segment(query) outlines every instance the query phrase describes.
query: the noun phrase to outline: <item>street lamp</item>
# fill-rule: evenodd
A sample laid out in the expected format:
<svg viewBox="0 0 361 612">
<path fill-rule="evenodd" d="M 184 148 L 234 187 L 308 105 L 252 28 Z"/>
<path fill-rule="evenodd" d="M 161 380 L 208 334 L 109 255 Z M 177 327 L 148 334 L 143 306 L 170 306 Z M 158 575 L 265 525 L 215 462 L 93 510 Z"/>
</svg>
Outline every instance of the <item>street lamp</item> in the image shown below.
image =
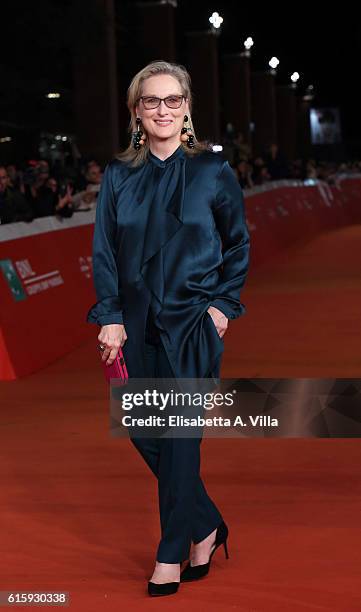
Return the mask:
<svg viewBox="0 0 361 612">
<path fill-rule="evenodd" d="M 252 37 L 247 37 L 247 38 L 243 43 L 244 48 L 244 52 L 241 54 L 246 57 L 250 57 L 251 55 L 251 49 L 254 44 Z"/>
<path fill-rule="evenodd" d="M 218 12 L 213 12 L 211 16 L 210 18 L 209 16 L 209 21 L 211 24 L 213 33 L 219 35 L 220 33 L 221 24 L 223 23 L 223 19 L 219 14 Z"/>
<path fill-rule="evenodd" d="M 271 74 L 276 75 L 277 71 L 278 70 L 276 70 L 280 62 L 279 61 L 277 57 L 274 56 L 270 59 L 269 64 L 271 71 L 270 69 Z"/>
<path fill-rule="evenodd" d="M 293 72 L 290 78 L 292 82 L 291 87 L 294 89 L 298 88 L 297 87 L 297 83 L 300 78 L 300 76 L 298 72 Z"/>
</svg>

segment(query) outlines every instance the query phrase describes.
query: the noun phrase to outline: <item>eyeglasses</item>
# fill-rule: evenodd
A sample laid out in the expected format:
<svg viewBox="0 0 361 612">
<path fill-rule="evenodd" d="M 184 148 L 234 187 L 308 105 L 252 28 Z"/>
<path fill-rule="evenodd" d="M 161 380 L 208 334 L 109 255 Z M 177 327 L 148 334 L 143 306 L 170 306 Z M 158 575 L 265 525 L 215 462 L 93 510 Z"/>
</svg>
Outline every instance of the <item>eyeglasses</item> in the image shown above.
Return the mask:
<svg viewBox="0 0 361 612">
<path fill-rule="evenodd" d="M 182 103 L 186 96 L 180 95 L 170 95 L 165 98 L 161 98 L 153 96 L 143 96 L 138 99 L 142 101 L 144 108 L 148 110 L 157 108 L 160 104 L 163 101 L 168 108 L 175 109 L 180 107 Z"/>
</svg>

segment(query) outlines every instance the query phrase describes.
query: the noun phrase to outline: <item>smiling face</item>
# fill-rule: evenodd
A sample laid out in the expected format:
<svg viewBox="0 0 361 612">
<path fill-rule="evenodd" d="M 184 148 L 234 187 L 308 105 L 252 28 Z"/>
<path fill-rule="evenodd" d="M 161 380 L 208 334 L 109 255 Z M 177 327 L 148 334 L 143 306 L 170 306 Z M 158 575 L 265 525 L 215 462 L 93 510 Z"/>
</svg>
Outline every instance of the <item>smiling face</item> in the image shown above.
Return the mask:
<svg viewBox="0 0 361 612">
<path fill-rule="evenodd" d="M 159 141 L 169 140 L 170 141 L 179 142 L 181 130 L 184 124 L 184 114 L 189 115 L 189 110 L 188 101 L 183 98 L 182 102 L 180 107 L 175 109 L 168 108 L 163 100 L 158 107 L 154 109 L 145 109 L 142 100 L 136 107 L 136 115 L 141 118 L 144 129 L 150 141 L 154 140 Z M 162 98 L 174 95 L 178 96 L 183 94 L 180 84 L 177 79 L 170 75 L 166 74 L 160 74 L 148 78 L 143 82 L 142 93 L 142 97 L 151 96 Z"/>
</svg>

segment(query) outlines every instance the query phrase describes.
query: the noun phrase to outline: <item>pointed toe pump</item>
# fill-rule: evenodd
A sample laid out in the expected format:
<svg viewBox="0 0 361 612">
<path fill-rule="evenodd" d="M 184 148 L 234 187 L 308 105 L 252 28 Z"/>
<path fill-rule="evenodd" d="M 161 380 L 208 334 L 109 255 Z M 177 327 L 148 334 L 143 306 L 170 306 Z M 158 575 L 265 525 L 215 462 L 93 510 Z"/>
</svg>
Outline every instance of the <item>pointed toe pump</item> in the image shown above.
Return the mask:
<svg viewBox="0 0 361 612">
<path fill-rule="evenodd" d="M 175 594 L 177 592 L 180 582 L 171 582 L 167 583 L 159 584 L 149 581 L 148 584 L 148 594 L 151 596 L 163 596 Z"/>
<path fill-rule="evenodd" d="M 219 546 L 223 544 L 226 558 L 228 559 L 229 557 L 227 545 L 228 531 L 227 525 L 222 520 L 222 522 L 217 529 L 215 542 L 213 545 L 213 549 L 210 555 L 209 560 L 206 564 L 203 564 L 195 566 L 191 566 L 190 561 L 181 573 L 181 582 L 197 580 L 207 575 L 209 571 L 212 558 L 213 555 Z"/>
</svg>

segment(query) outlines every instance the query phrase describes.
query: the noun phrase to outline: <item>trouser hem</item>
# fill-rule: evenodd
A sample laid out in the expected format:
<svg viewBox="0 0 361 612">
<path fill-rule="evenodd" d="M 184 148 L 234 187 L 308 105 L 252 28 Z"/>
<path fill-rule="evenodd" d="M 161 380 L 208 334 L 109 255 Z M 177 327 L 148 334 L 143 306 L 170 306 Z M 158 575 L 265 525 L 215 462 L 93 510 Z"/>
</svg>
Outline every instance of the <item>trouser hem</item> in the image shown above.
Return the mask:
<svg viewBox="0 0 361 612">
<path fill-rule="evenodd" d="M 218 528 L 223 521 L 223 518 L 221 518 L 213 528 L 209 530 L 209 529 L 200 536 L 202 537 L 198 537 L 197 540 L 193 540 L 193 544 L 197 544 L 201 542 L 207 537 L 216 529 Z"/>
</svg>

